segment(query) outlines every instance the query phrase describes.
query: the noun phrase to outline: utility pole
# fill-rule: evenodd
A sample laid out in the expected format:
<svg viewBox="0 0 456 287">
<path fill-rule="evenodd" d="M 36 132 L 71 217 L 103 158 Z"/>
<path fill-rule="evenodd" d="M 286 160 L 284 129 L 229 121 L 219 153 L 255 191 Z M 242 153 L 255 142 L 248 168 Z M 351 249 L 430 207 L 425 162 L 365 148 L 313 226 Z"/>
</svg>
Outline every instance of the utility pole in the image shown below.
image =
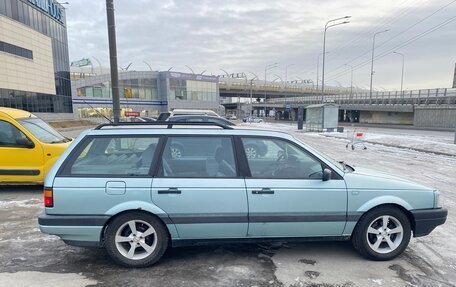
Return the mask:
<svg viewBox="0 0 456 287">
<path fill-rule="evenodd" d="M 108 33 L 109 46 L 110 62 L 111 80 L 112 98 L 113 107 L 114 123 L 119 123 L 120 119 L 120 102 L 118 84 L 118 71 L 117 60 L 116 37 L 115 28 L 114 5 L 113 0 L 106 0 L 107 19 Z"/>
</svg>

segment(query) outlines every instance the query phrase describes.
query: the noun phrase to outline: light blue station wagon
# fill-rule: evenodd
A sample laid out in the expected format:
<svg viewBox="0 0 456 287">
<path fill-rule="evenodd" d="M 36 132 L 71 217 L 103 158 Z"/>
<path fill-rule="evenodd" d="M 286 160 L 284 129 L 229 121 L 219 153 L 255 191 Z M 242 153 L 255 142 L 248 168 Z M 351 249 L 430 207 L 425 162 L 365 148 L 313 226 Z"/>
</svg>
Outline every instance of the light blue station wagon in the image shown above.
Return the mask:
<svg viewBox="0 0 456 287">
<path fill-rule="evenodd" d="M 166 123 L 105 124 L 82 133 L 61 156 L 49 173 L 45 182 L 45 211 L 38 219 L 41 232 L 57 235 L 68 244 L 80 246 L 104 246 L 115 262 L 128 267 L 145 267 L 156 263 L 170 245 L 175 246 L 223 241 L 298 240 L 351 240 L 356 250 L 365 257 L 375 260 L 389 260 L 401 254 L 406 248 L 412 234 L 416 237 L 427 235 L 437 226 L 445 222 L 448 212 L 439 205 L 439 191 L 412 182 L 379 172 L 351 166 L 331 160 L 287 133 L 247 129 L 236 129 L 218 124 Z"/>
</svg>

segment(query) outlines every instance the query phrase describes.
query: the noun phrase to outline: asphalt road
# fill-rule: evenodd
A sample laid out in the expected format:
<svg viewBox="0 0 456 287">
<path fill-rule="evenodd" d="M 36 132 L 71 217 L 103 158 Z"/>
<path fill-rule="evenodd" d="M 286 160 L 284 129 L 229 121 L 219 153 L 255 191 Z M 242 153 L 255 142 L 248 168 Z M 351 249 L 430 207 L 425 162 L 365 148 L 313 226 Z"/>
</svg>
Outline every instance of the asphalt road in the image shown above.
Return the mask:
<svg viewBox="0 0 456 287">
<path fill-rule="evenodd" d="M 354 251 L 349 242 L 259 244 L 237 244 L 174 248 L 168 250 L 158 265 L 144 269 L 127 269 L 114 265 L 103 249 L 70 247 L 66 245 L 57 237 L 43 234 L 39 231 L 36 218 L 43 208 L 41 187 L 18 187 L 0 188 L 0 286 L 136 286 L 140 285 L 153 286 L 360 286 L 456 286 L 456 217 L 454 213 L 456 202 L 454 191 L 456 184 L 456 158 L 403 150 L 370 144 L 367 150 L 346 151 L 344 142 L 340 139 L 297 133 L 295 135 L 316 148 L 338 159 L 361 165 L 365 165 L 402 176 L 424 184 L 434 186 L 442 191 L 444 204 L 450 211 L 447 223 L 434 231 L 430 236 L 413 239 L 404 254 L 394 260 L 386 262 L 374 262 L 363 259 Z M 80 131 L 69 131 L 67 136 L 74 136 Z"/>
</svg>

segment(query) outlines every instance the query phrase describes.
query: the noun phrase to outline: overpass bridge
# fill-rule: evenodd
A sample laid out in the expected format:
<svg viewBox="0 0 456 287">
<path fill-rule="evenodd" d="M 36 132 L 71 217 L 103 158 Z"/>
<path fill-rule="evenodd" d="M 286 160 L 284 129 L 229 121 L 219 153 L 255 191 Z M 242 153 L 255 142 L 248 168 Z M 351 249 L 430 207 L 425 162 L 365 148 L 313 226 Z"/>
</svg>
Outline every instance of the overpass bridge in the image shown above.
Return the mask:
<svg viewBox="0 0 456 287">
<path fill-rule="evenodd" d="M 219 78 L 219 87 L 220 97 L 235 97 L 249 98 L 251 95 L 253 100 L 260 99 L 269 98 L 296 97 L 314 95 L 319 94 L 319 90 L 314 85 L 304 81 L 283 82 L 258 80 L 249 80 L 246 78 Z M 332 95 L 342 93 L 346 93 L 348 89 L 344 88 L 329 87 L 325 90 L 325 94 Z"/>
<path fill-rule="evenodd" d="M 322 97 L 322 95 L 311 95 L 304 97 L 285 97 L 269 99 L 266 103 L 260 103 L 252 105 L 255 107 L 284 107 L 287 103 L 295 107 L 322 103 L 322 98 L 325 102 L 337 104 L 340 109 L 384 111 L 394 111 L 413 112 L 414 108 L 418 106 L 427 106 L 456 105 L 456 88 L 449 89 L 447 88 L 438 89 L 414 90 L 401 92 L 395 91 L 391 92 L 373 92 L 371 97 L 368 92 L 347 94 L 336 94 L 330 95 L 326 94 Z"/>
<path fill-rule="evenodd" d="M 328 94 L 322 95 L 315 91 L 306 95 L 274 97 L 268 98 L 266 102 L 248 104 L 244 104 L 244 110 L 259 115 L 264 115 L 264 110 L 268 115 L 272 109 L 277 117 L 286 117 L 295 120 L 298 107 L 322 103 L 322 97 L 325 103 L 333 103 L 339 106 L 339 121 L 384 124 L 406 124 L 424 127 L 449 128 L 456 128 L 456 88 L 439 88 L 437 89 L 429 89 L 405 91 L 401 93 L 397 91 L 379 92 L 373 92 L 372 96 L 367 92 L 361 92 L 347 93 L 342 91 L 336 94 Z"/>
</svg>

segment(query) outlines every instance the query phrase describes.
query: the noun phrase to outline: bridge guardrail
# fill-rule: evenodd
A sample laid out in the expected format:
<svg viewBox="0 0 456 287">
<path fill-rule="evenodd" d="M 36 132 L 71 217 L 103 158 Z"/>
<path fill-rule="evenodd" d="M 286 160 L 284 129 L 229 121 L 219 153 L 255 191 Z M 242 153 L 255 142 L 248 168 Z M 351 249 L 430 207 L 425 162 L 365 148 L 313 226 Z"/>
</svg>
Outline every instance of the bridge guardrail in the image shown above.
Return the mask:
<svg viewBox="0 0 456 287">
<path fill-rule="evenodd" d="M 371 97 L 369 93 L 338 94 L 334 95 L 324 95 L 324 102 L 330 102 L 342 105 L 432 105 L 449 105 L 456 104 L 456 88 L 438 88 L 436 89 L 428 89 L 404 91 L 402 93 L 398 91 L 380 92 L 374 92 Z M 322 102 L 322 94 L 309 95 L 311 96 L 297 97 L 273 98 L 267 100 L 268 103 L 288 103 L 317 104 Z"/>
</svg>

